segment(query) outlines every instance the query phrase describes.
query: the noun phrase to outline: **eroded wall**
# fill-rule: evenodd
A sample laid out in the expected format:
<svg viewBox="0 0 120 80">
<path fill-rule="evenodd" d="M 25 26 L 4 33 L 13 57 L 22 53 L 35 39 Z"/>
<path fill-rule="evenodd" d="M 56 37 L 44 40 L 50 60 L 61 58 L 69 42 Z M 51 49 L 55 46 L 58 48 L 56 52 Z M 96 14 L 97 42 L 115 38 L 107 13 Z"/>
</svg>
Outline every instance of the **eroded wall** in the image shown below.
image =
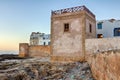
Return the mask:
<svg viewBox="0 0 120 80">
<path fill-rule="evenodd" d="M 50 57 L 50 46 L 41 46 L 39 45 L 33 46 L 31 45 L 30 47 L 28 43 L 20 43 L 19 46 L 19 56 L 22 57 Z"/>
<path fill-rule="evenodd" d="M 83 31 L 82 28 L 84 25 L 83 18 L 85 18 L 81 15 L 76 15 L 72 13 L 73 15 L 73 17 L 70 13 L 66 18 L 66 15 L 65 15 L 61 17 L 62 16 L 54 17 L 53 15 L 52 20 L 52 28 L 51 26 L 52 36 L 51 45 L 52 49 L 51 54 L 52 52 L 52 58 L 51 56 L 52 61 L 70 61 L 68 60 L 72 61 L 76 60 L 76 61 L 80 60 L 80 58 L 82 59 L 84 54 L 81 53 L 83 53 L 82 50 L 83 43 L 82 32 Z M 68 32 L 64 32 L 64 25 L 65 23 L 69 23 L 69 30 Z"/>
<path fill-rule="evenodd" d="M 29 47 L 28 43 L 20 43 L 19 46 L 19 57 L 28 57 L 29 55 Z"/>
<path fill-rule="evenodd" d="M 50 46 L 42 46 L 38 45 L 40 46 L 30 46 L 29 49 L 29 56 L 32 57 L 49 57 L 50 55 Z"/>
<path fill-rule="evenodd" d="M 96 22 L 95 18 L 93 18 L 86 16 L 87 17 L 86 20 L 86 30 L 85 28 L 86 32 L 86 37 L 85 35 L 86 39 L 96 38 Z M 91 26 L 91 33 L 90 30 L 90 24 Z"/>
<path fill-rule="evenodd" d="M 120 49 L 120 43 L 119 45 L 120 41 L 120 37 L 115 37 L 113 38 L 102 38 L 96 39 L 98 38 L 94 39 L 86 39 L 85 41 L 85 45 L 86 53 L 94 53 L 106 51 L 113 50 Z"/>
<path fill-rule="evenodd" d="M 101 52 L 97 54 L 90 54 L 88 58 L 87 57 L 87 62 L 88 62 L 91 68 L 92 72 L 93 75 L 96 80 L 120 80 L 120 61 L 119 63 L 120 59 L 120 50 L 117 50 L 113 51 L 109 51 Z"/>
<path fill-rule="evenodd" d="M 86 39 L 85 42 L 86 42 L 85 45 L 86 49 L 85 58 L 86 60 L 89 64 L 91 68 L 93 75 L 94 76 L 96 80 L 120 80 L 120 70 L 119 72 L 120 66 L 120 62 L 119 64 L 120 58 L 120 46 L 119 41 L 120 43 L 120 38 L 118 37 L 114 38 L 110 38 L 94 39 Z"/>
<path fill-rule="evenodd" d="M 68 20 L 69 21 L 63 20 L 63 23 L 59 22 L 60 21 L 56 21 L 52 24 L 54 25 L 58 25 L 54 27 L 55 30 L 54 31 L 55 35 L 54 33 L 55 38 L 54 36 L 53 50 L 54 49 L 53 53 L 56 53 L 53 55 L 59 55 L 57 56 L 63 55 L 67 56 L 68 55 L 73 55 L 74 53 L 78 53 L 74 55 L 80 56 L 78 55 L 80 54 L 77 54 L 82 52 L 80 50 L 82 46 L 80 44 L 82 43 L 81 40 L 82 42 L 81 38 L 82 38 L 81 34 L 82 30 L 79 25 L 81 22 L 81 20 L 79 19 L 75 19 L 77 20 L 70 20 L 72 21 Z M 70 24 L 70 31 L 68 32 L 64 32 L 64 25 L 63 27 L 64 23 L 66 23 L 69 22 Z M 79 29 L 76 28 L 77 26 L 78 28 Z"/>
</svg>

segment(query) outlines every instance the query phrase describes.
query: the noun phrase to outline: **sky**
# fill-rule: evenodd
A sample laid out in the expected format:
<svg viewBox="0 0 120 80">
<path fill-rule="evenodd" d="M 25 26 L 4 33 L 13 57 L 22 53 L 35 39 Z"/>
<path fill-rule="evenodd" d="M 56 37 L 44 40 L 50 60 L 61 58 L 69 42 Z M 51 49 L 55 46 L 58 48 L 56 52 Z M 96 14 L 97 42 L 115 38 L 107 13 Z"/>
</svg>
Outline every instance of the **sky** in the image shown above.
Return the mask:
<svg viewBox="0 0 120 80">
<path fill-rule="evenodd" d="M 19 43 L 29 43 L 29 40 L 31 32 L 35 32 L 50 33 L 50 25 L 51 11 L 53 10 L 57 10 L 72 7 L 84 5 L 91 11 L 96 15 L 96 20 L 101 20 L 114 18 L 116 19 L 120 19 L 120 4 L 119 6 L 120 0 L 0 0 L 0 50 L 18 50 L 19 48 Z"/>
</svg>

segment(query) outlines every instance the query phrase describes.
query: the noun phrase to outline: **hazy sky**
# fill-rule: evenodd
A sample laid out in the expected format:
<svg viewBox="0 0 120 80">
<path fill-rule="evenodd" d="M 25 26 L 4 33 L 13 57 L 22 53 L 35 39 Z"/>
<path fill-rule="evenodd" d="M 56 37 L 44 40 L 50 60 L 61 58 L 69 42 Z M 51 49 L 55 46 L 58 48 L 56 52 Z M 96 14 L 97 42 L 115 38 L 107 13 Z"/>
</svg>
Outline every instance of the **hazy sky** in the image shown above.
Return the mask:
<svg viewBox="0 0 120 80">
<path fill-rule="evenodd" d="M 19 43 L 29 42 L 29 37 L 31 33 L 31 32 L 36 31 L 34 32 L 39 32 L 50 33 L 50 22 L 51 10 L 55 10 L 60 9 L 72 7 L 84 5 L 88 8 L 96 15 L 96 19 L 99 20 L 114 18 L 116 19 L 120 19 L 120 0 L 0 0 L 0 50 L 18 50 Z"/>
</svg>

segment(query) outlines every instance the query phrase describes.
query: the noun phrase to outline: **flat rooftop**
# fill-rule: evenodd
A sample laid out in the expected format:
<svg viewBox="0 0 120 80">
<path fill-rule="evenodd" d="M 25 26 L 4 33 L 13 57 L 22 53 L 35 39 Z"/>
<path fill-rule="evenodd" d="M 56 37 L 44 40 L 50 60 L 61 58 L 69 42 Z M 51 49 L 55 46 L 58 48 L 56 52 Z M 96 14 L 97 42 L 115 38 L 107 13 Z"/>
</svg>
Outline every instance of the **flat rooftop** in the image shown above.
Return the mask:
<svg viewBox="0 0 120 80">
<path fill-rule="evenodd" d="M 88 8 L 83 5 L 83 6 L 72 7 L 70 8 L 63 9 L 52 11 L 52 15 L 58 15 L 62 14 L 69 13 L 77 12 L 85 10 L 85 11 L 95 18 L 95 16 Z"/>
</svg>

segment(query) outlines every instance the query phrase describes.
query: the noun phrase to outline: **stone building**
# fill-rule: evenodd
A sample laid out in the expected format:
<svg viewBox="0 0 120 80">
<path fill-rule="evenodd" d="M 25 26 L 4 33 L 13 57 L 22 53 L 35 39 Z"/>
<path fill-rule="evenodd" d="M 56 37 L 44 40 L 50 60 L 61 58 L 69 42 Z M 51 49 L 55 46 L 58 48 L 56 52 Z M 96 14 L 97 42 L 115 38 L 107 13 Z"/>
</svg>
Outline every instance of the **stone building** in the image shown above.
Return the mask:
<svg viewBox="0 0 120 80">
<path fill-rule="evenodd" d="M 32 32 L 32 34 L 30 36 L 30 45 L 50 45 L 50 34 L 41 33 L 37 32 Z"/>
<path fill-rule="evenodd" d="M 76 7 L 69 8 L 53 11 L 52 10 L 51 21 L 51 52 L 51 61 L 80 61 L 84 60 L 85 50 L 85 39 L 94 38 L 96 37 L 96 22 L 95 15 L 88 9 L 84 6 L 80 6 Z"/>
<path fill-rule="evenodd" d="M 110 19 L 108 20 L 101 20 L 97 21 L 96 30 L 97 35 L 95 35 L 99 38 L 104 38 L 102 37 L 106 38 L 113 37 L 120 36 L 120 20 Z"/>
</svg>

